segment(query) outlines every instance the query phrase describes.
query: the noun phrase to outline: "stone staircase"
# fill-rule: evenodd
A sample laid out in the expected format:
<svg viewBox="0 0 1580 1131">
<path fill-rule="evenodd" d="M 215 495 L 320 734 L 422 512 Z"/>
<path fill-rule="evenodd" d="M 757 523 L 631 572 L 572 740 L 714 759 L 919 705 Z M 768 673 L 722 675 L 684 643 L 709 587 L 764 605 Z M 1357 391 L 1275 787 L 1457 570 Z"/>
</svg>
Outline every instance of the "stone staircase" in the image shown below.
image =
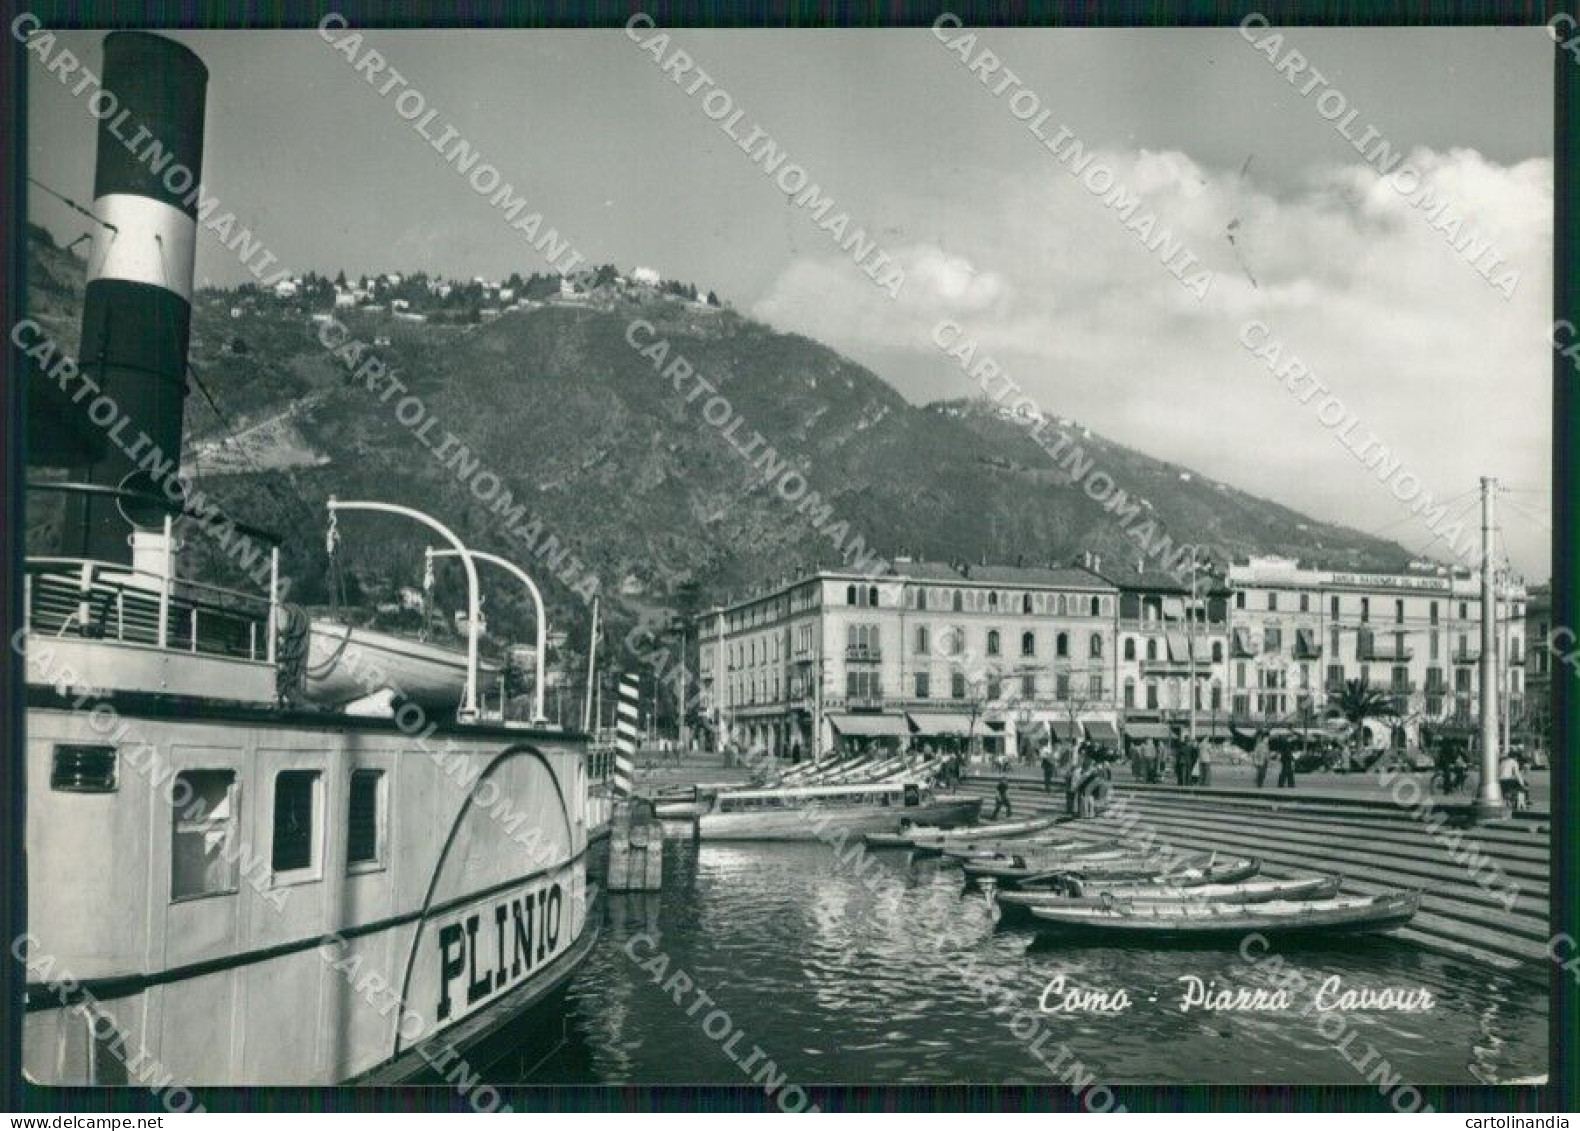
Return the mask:
<svg viewBox="0 0 1580 1131">
<path fill-rule="evenodd" d="M 1206 790 L 1116 782 L 1112 805 L 1096 818 L 1072 823 L 1067 830 L 1102 840 L 1129 828 L 1131 836 L 1151 834 L 1155 842 L 1180 848 L 1259 857 L 1266 877 L 1318 873 L 1342 875 L 1346 893 L 1371 894 L 1400 889 L 1422 891 L 1421 909 L 1410 925 L 1394 933 L 1432 950 L 1545 981 L 1548 976 L 1550 823 L 1546 813 L 1527 813 L 1509 821 L 1473 827 L 1464 824 L 1456 809 L 1445 808 L 1446 824 L 1423 822 L 1420 809 L 1402 807 L 1383 797 L 1345 797 L 1244 790 Z M 1010 796 L 1016 817 L 1064 811 L 1063 788 L 1050 795 L 1037 783 L 1011 782 Z M 984 822 L 988 819 L 997 778 L 966 778 L 961 791 L 985 797 Z"/>
</svg>

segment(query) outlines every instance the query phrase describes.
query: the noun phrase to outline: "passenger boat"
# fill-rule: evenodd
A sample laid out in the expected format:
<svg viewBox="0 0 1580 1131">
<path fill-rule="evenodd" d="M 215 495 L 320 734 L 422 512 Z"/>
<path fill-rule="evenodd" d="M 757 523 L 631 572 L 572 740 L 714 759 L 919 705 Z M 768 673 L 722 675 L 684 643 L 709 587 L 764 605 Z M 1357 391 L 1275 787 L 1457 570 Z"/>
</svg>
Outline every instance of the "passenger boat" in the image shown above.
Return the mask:
<svg viewBox="0 0 1580 1131">
<path fill-rule="evenodd" d="M 1034 907 L 1054 907 L 1107 906 L 1110 901 L 1133 902 L 1261 903 L 1274 901 L 1327 899 L 1337 895 L 1342 881 L 1338 876 L 1316 876 L 1293 879 L 1254 880 L 1237 883 L 1214 883 L 1191 887 L 1166 883 L 1072 884 L 1072 895 L 1042 890 L 996 890 L 993 897 L 1003 912 L 1028 914 Z"/>
<path fill-rule="evenodd" d="M 52 1087 L 158 1084 L 302 1085 L 423 1078 L 458 1057 L 472 1080 L 487 1066 L 479 1051 L 541 1010 L 546 1029 L 559 1030 L 556 1001 L 597 937 L 586 881 L 588 779 L 584 736 L 482 719 L 475 672 L 461 695 L 428 710 L 406 695 L 399 712 L 360 716 L 295 698 L 308 651 L 299 632 L 285 647 L 278 538 L 211 507 L 186 509 L 174 459 L 143 461 L 107 441 L 140 433 L 155 457 L 181 452 L 195 222 L 123 153 L 108 118 L 99 123 L 95 243 L 88 264 L 81 341 L 92 344 L 94 377 L 121 409 L 113 434 L 35 379 L 27 380 L 30 466 L 67 470 L 67 477 L 27 485 L 52 521 L 29 524 L 30 545 L 23 582 L 25 693 L 24 795 L 28 933 L 12 947 L 27 971 L 20 1060 L 28 1080 Z M 102 88 L 159 143 L 172 167 L 200 178 L 206 67 L 185 45 L 142 32 L 114 32 L 105 37 Z M 362 690 L 405 690 L 388 670 Z M 181 538 L 212 553 L 179 560 Z"/>
<path fill-rule="evenodd" d="M 1255 932 L 1271 940 L 1304 936 L 1326 939 L 1338 935 L 1387 931 L 1407 924 L 1418 910 L 1419 892 L 1369 896 L 1356 896 L 1309 900 L 1281 900 L 1259 903 L 1196 901 L 1173 902 L 1113 901 L 1094 906 L 1036 906 L 1031 909 L 1040 930 L 1064 936 L 1103 938 L 1129 937 L 1235 941 Z"/>
<path fill-rule="evenodd" d="M 831 830 L 868 834 L 899 831 L 902 821 L 921 821 L 940 826 L 968 823 L 977 818 L 982 801 L 979 797 L 933 794 L 925 784 L 914 782 L 881 782 L 779 789 L 755 789 L 721 792 L 714 798 L 711 807 L 696 820 L 699 840 L 813 840 L 829 834 Z"/>
</svg>

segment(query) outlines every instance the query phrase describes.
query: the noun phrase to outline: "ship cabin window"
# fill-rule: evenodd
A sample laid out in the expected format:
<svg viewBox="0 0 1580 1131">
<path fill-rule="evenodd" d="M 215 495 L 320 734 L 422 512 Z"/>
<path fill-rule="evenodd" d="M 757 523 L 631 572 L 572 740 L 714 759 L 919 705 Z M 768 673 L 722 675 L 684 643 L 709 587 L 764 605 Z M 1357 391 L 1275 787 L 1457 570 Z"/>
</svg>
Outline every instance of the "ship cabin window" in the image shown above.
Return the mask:
<svg viewBox="0 0 1580 1131">
<path fill-rule="evenodd" d="M 349 785 L 347 827 L 347 865 L 350 870 L 362 871 L 375 869 L 383 864 L 385 807 L 384 800 L 384 773 L 378 770 L 358 769 L 352 772 Z"/>
<path fill-rule="evenodd" d="M 319 825 L 322 809 L 321 798 L 322 778 L 318 770 L 290 770 L 280 772 L 275 778 L 271 864 L 277 882 L 317 879 L 320 867 Z"/>
<path fill-rule="evenodd" d="M 171 864 L 171 900 L 176 901 L 237 892 L 240 854 L 234 849 L 237 834 L 238 790 L 235 772 L 227 770 L 194 770 L 178 773 L 170 795 L 183 801 L 172 808 L 173 829 Z"/>
</svg>

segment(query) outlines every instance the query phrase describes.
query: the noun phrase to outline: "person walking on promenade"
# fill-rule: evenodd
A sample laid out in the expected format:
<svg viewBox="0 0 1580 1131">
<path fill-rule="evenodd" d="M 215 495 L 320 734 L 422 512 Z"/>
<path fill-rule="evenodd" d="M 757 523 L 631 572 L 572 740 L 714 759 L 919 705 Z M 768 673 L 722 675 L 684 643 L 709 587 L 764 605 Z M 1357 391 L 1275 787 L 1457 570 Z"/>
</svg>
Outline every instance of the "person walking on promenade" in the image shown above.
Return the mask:
<svg viewBox="0 0 1580 1131">
<path fill-rule="evenodd" d="M 1296 783 L 1295 778 L 1295 752 L 1293 746 L 1286 742 L 1280 748 L 1278 754 L 1280 770 L 1277 786 L 1281 788 L 1285 787 L 1294 788 Z"/>
<path fill-rule="evenodd" d="M 1193 768 L 1191 752 L 1186 742 L 1179 732 L 1175 732 L 1171 741 L 1173 748 L 1176 782 L 1178 786 L 1189 786 Z"/>
<path fill-rule="evenodd" d="M 1044 747 L 1040 757 L 1045 793 L 1051 794 L 1053 790 L 1053 782 L 1055 774 L 1055 766 L 1051 749 Z"/>
<path fill-rule="evenodd" d="M 996 798 L 991 820 L 995 820 L 999 818 L 1001 811 L 1005 817 L 1013 818 L 1013 814 L 1008 792 L 1009 786 L 1007 776 L 1001 773 L 996 786 Z"/>
<path fill-rule="evenodd" d="M 998 795 L 992 803 L 992 816 L 988 820 L 999 820 L 999 813 L 1002 812 L 1005 817 L 1014 817 L 1014 810 L 1010 806 L 1010 779 L 1000 771 L 999 778 L 999 784 L 995 789 Z"/>
<path fill-rule="evenodd" d="M 1266 732 L 1259 729 L 1256 738 L 1255 745 L 1252 752 L 1252 761 L 1255 768 L 1256 784 L 1258 789 L 1265 787 L 1265 782 L 1271 762 L 1271 753 Z"/>
<path fill-rule="evenodd" d="M 1202 742 L 1198 758 L 1199 774 L 1199 784 L 1204 788 L 1211 787 L 1212 755 L 1211 742 Z"/>
</svg>

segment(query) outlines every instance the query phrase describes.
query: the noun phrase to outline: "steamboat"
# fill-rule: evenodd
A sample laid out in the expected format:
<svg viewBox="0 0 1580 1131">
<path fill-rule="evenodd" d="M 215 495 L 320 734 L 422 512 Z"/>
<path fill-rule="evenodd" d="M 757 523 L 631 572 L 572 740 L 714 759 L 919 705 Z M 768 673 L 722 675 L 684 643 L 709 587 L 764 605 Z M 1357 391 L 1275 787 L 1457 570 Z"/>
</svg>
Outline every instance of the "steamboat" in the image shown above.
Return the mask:
<svg viewBox="0 0 1580 1131">
<path fill-rule="evenodd" d="M 30 1080 L 49 1085 L 146 1084 L 148 1073 L 184 1084 L 294 1084 L 423 1078 L 432 1064 L 485 1055 L 491 1042 L 538 1010 L 550 1011 L 597 935 L 586 878 L 588 780 L 585 736 L 487 716 L 479 707 L 476 571 L 467 551 L 436 521 L 467 567 L 473 610 L 465 658 L 402 649 L 399 665 L 359 663 L 347 629 L 318 640 L 304 613 L 282 602 L 279 543 L 268 531 L 228 522 L 226 538 L 265 549 L 252 586 L 198 577 L 181 544 L 211 537 L 214 515 L 190 509 L 174 469 L 136 454 L 180 451 L 197 219 L 196 196 L 174 192 L 170 167 L 201 171 L 207 68 L 190 50 L 161 36 L 117 31 L 104 39 L 103 83 L 125 113 L 100 123 L 79 374 L 99 392 L 74 399 L 57 367 L 28 375 L 30 466 L 53 469 L 33 487 L 58 513 L 53 547 L 25 561 L 25 627 L 13 641 L 25 651 L 28 931 L 14 951 L 28 969 L 23 1065 Z M 155 170 L 116 140 L 137 125 L 159 140 L 172 162 Z M 110 431 L 87 408 L 108 400 L 131 427 Z M 307 668 L 326 676 L 326 646 L 341 667 L 316 699 Z M 368 693 L 351 703 L 343 685 L 349 671 Z"/>
</svg>

